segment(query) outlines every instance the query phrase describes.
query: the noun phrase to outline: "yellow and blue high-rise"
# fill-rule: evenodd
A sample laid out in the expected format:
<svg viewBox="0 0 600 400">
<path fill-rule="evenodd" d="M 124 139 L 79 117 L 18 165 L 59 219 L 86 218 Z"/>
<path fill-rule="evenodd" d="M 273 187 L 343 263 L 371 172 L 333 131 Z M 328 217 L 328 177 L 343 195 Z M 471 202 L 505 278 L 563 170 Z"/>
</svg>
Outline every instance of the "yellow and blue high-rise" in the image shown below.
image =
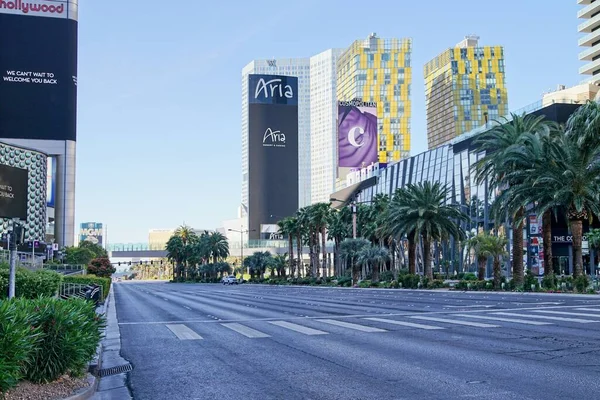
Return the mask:
<svg viewBox="0 0 600 400">
<path fill-rule="evenodd" d="M 411 60 L 412 42 L 410 38 L 398 39 L 382 39 L 371 33 L 368 39 L 355 41 L 338 59 L 337 68 L 337 100 L 342 101 L 348 101 L 359 98 L 366 102 L 376 102 L 378 116 L 379 162 L 384 163 L 392 162 L 409 156 L 410 148 L 410 121 L 411 113 L 410 90 L 412 79 Z"/>
<path fill-rule="evenodd" d="M 427 127 L 428 145 L 430 149 L 437 147 L 450 141 L 455 137 L 508 114 L 508 103 L 505 76 L 504 51 L 502 46 L 479 46 L 477 36 L 468 36 L 454 48 L 449 48 L 424 66 L 426 97 Z"/>
</svg>

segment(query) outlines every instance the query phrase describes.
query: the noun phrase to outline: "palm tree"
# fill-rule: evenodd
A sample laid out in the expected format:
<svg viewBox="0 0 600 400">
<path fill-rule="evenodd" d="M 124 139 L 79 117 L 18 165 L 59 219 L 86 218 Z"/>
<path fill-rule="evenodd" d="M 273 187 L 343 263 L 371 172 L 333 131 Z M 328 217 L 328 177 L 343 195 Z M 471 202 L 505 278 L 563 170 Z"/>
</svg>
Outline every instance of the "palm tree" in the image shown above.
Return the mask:
<svg viewBox="0 0 600 400">
<path fill-rule="evenodd" d="M 583 221 L 587 219 L 592 220 L 594 215 L 600 216 L 600 148 L 582 150 L 579 146 L 578 132 L 571 131 L 552 142 L 550 151 L 552 158 L 547 164 L 545 169 L 539 171 L 533 183 L 536 187 L 551 191 L 553 195 L 553 202 L 548 204 L 542 204 L 539 211 L 543 213 L 554 206 L 559 205 L 565 210 L 573 238 L 574 266 L 574 278 L 583 274 L 582 240 L 583 236 Z"/>
<path fill-rule="evenodd" d="M 328 227 L 328 239 L 334 241 L 334 257 L 335 275 L 342 275 L 341 265 L 340 248 L 342 241 L 351 236 L 351 216 L 347 206 L 335 212 L 331 212 L 329 216 Z"/>
<path fill-rule="evenodd" d="M 596 261 L 595 259 L 600 251 L 600 229 L 591 229 L 588 233 L 587 235 L 588 239 L 589 247 L 594 250 L 596 254 L 594 258 L 590 258 L 591 264 L 591 274 L 595 274 L 594 268 L 596 265 Z"/>
<path fill-rule="evenodd" d="M 487 261 L 489 257 L 484 251 L 483 253 L 481 246 L 487 235 L 486 233 L 482 233 L 477 235 L 469 237 L 466 241 L 466 245 L 468 250 L 474 250 L 477 261 L 478 269 L 478 280 L 484 280 L 485 278 L 486 267 Z"/>
<path fill-rule="evenodd" d="M 395 196 L 390 205 L 390 229 L 398 238 L 406 234 L 413 237 L 415 245 L 417 239 L 422 239 L 423 243 L 424 275 L 430 279 L 434 279 L 431 265 L 431 245 L 434 240 L 440 240 L 451 235 L 460 241 L 464 236 L 464 232 L 459 225 L 459 221 L 466 221 L 468 217 L 453 205 L 446 204 L 449 193 L 449 189 L 437 182 L 433 183 L 427 181 L 416 184 L 409 184 L 402 192 Z"/>
<path fill-rule="evenodd" d="M 217 263 L 219 260 L 227 258 L 229 255 L 229 244 L 227 238 L 222 234 L 218 232 L 211 233 L 207 233 L 208 239 L 209 252 L 213 259 L 213 263 Z"/>
<path fill-rule="evenodd" d="M 293 217 L 287 217 L 277 223 L 279 229 L 279 233 L 288 239 L 289 268 L 289 271 L 292 276 L 294 276 L 294 248 L 293 244 L 294 234 L 296 230 L 297 219 Z"/>
<path fill-rule="evenodd" d="M 176 267 L 173 272 L 173 279 L 176 280 L 181 278 L 180 275 L 181 268 L 186 259 L 185 245 L 182 238 L 174 235 L 175 236 L 170 237 L 166 244 L 167 258 L 168 260 L 176 265 Z"/>
<path fill-rule="evenodd" d="M 316 231 L 320 233 L 321 241 L 322 262 L 322 266 L 321 266 L 324 276 L 327 276 L 327 251 L 326 247 L 327 231 L 329 216 L 331 212 L 331 203 L 316 203 L 311 206 L 312 211 L 310 215 L 311 217 L 312 223 L 315 227 Z M 317 270 L 317 278 L 319 277 L 318 268 Z"/>
<path fill-rule="evenodd" d="M 190 227 L 184 224 L 179 227 L 175 230 L 174 235 L 179 237 L 180 236 L 185 246 L 188 242 L 193 241 L 194 237 L 198 237 L 197 236 L 194 230 Z"/>
<path fill-rule="evenodd" d="M 245 258 L 244 263 L 245 267 L 249 268 L 251 276 L 254 278 L 260 278 L 262 279 L 265 272 L 269 266 L 273 263 L 273 259 L 271 253 L 267 251 L 263 252 L 256 252 L 249 257 Z"/>
<path fill-rule="evenodd" d="M 359 277 L 358 276 L 357 262 L 358 256 L 362 250 L 370 246 L 371 245 L 369 241 L 365 239 L 361 238 L 355 239 L 348 239 L 344 240 L 341 244 L 341 248 L 340 255 L 349 264 L 351 269 L 352 283 L 353 284 L 357 282 Z"/>
<path fill-rule="evenodd" d="M 501 289 L 502 275 L 500 257 L 505 256 L 507 253 L 506 249 L 507 241 L 504 237 L 500 237 L 487 234 L 482 234 L 479 239 L 479 251 L 482 257 L 488 258 L 492 256 L 493 260 L 494 289 L 498 290 Z"/>
<path fill-rule="evenodd" d="M 357 262 L 362 265 L 370 266 L 372 271 L 372 282 L 379 282 L 379 273 L 380 265 L 386 262 L 389 258 L 389 253 L 387 249 L 375 245 L 371 245 L 371 246 L 363 248 L 359 253 L 357 257 Z"/>
<path fill-rule="evenodd" d="M 511 114 L 511 120 L 504 118 L 500 121 L 489 131 L 483 134 L 475 141 L 475 145 L 486 155 L 473 166 L 476 184 L 481 184 L 487 181 L 490 192 L 501 191 L 524 184 L 522 175 L 514 175 L 513 172 L 529 168 L 531 163 L 527 162 L 523 165 L 516 159 L 510 159 L 510 154 L 519 149 L 524 148 L 531 135 L 547 136 L 551 128 L 549 123 L 544 120 L 544 116 L 537 117 L 530 115 L 521 115 Z M 506 209 L 500 201 L 497 205 L 497 211 L 495 220 L 497 227 L 502 221 L 497 216 L 508 214 L 512 221 L 513 243 L 512 248 L 513 252 L 512 263 L 515 282 L 517 286 L 522 286 L 524 278 L 523 261 L 523 235 L 524 205 L 515 209 L 511 208 Z"/>
<path fill-rule="evenodd" d="M 288 257 L 287 253 L 283 254 L 283 255 L 279 254 L 274 257 L 272 263 L 273 271 L 277 271 L 277 274 L 279 278 L 286 278 L 286 273 L 285 269 L 287 264 L 288 264 Z"/>
</svg>

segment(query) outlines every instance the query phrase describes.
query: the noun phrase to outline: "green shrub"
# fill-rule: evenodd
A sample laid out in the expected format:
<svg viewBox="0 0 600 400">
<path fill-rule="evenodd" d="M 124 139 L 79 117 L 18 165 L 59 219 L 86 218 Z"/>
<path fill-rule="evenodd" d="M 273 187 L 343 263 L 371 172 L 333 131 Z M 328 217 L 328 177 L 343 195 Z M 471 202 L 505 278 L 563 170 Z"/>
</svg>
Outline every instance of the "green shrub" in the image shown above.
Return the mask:
<svg viewBox="0 0 600 400">
<path fill-rule="evenodd" d="M 589 279 L 587 275 L 581 275 L 576 278 L 573 282 L 574 287 L 578 293 L 586 293 L 587 289 L 589 285 Z"/>
<path fill-rule="evenodd" d="M 358 285 L 361 288 L 367 288 L 371 287 L 372 282 L 369 280 L 362 280 L 364 281 L 360 281 Z"/>
<path fill-rule="evenodd" d="M 473 273 L 465 273 L 462 279 L 466 280 L 467 281 L 477 281 L 478 279 L 478 277 Z"/>
<path fill-rule="evenodd" d="M 527 291 L 532 291 L 532 286 L 534 287 L 534 291 L 537 291 L 539 288 L 539 281 L 536 276 L 535 276 L 528 270 L 525 275 L 524 278 L 524 290 Z"/>
<path fill-rule="evenodd" d="M 15 299 L 10 301 L 4 301 L 0 302 L 0 394 L 15 386 L 18 382 L 24 376 L 26 368 L 31 364 L 31 356 L 36 346 L 39 346 L 40 336 L 37 328 L 33 326 L 34 316 L 30 311 L 26 304 L 29 300 L 19 299 Z"/>
<path fill-rule="evenodd" d="M 551 274 L 544 276 L 542 280 L 542 286 L 546 289 L 552 290 L 557 288 L 558 280 L 556 276 L 552 273 Z"/>
<path fill-rule="evenodd" d="M 435 279 L 433 280 L 428 282 L 427 287 L 427 288 L 434 289 L 444 288 L 445 286 L 444 281 L 440 279 Z"/>
<path fill-rule="evenodd" d="M 29 299 L 34 299 L 40 297 L 51 297 L 56 295 L 63 278 L 61 274 L 52 271 L 44 270 L 38 270 L 33 272 L 23 268 L 17 268 L 15 275 L 15 293 L 17 297 L 23 297 Z M 0 299 L 7 298 L 8 294 L 9 269 L 5 263 L 0 266 Z"/>
<path fill-rule="evenodd" d="M 102 287 L 102 301 L 105 299 L 109 292 L 111 282 L 111 278 L 103 278 L 92 275 L 76 275 L 72 276 L 66 276 L 62 279 L 64 283 L 69 283 L 86 285 L 93 284 L 98 285 Z"/>
<path fill-rule="evenodd" d="M 380 281 L 385 282 L 391 282 L 393 279 L 394 281 L 394 273 L 391 271 L 383 271 L 380 275 Z"/>
<path fill-rule="evenodd" d="M 404 276 L 403 275 L 402 280 L 403 288 L 417 289 L 419 286 L 420 281 L 421 283 L 421 277 L 418 275 L 414 275 L 408 274 Z"/>
<path fill-rule="evenodd" d="M 104 318 L 96 314 L 94 304 L 80 299 L 71 299 L 67 301 L 54 298 L 33 300 L 29 305 L 29 312 L 34 315 L 34 325 L 39 329 L 40 337 L 40 342 L 33 352 L 30 365 L 26 368 L 25 375 L 28 380 L 37 383 L 52 382 L 67 373 L 77 376 L 84 372 L 87 364 L 93 357 L 101 337 L 100 329 L 104 326 Z"/>
<path fill-rule="evenodd" d="M 337 279 L 337 285 L 343 287 L 350 287 L 351 285 L 352 280 L 350 277 L 344 276 Z"/>
<path fill-rule="evenodd" d="M 400 286 L 399 282 L 395 280 L 394 280 L 390 283 L 390 287 L 393 288 L 398 289 Z"/>
</svg>

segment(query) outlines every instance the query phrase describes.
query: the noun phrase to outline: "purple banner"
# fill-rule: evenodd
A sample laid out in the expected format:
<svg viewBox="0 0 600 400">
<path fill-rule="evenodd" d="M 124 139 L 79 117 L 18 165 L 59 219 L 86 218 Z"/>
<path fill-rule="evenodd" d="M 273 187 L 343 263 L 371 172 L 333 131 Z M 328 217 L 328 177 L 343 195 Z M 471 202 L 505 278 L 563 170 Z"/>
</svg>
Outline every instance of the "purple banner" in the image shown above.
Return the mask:
<svg viewBox="0 0 600 400">
<path fill-rule="evenodd" d="M 343 167 L 360 168 L 378 162 L 377 107 L 361 107 L 340 104 L 338 107 L 338 143 L 339 167 Z"/>
</svg>

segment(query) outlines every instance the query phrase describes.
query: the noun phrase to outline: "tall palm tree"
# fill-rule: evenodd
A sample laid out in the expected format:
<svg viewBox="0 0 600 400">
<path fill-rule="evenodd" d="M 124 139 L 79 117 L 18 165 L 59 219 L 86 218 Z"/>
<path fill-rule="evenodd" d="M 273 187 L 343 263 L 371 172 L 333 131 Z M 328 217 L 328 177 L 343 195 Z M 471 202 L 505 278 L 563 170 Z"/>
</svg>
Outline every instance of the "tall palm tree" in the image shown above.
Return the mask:
<svg viewBox="0 0 600 400">
<path fill-rule="evenodd" d="M 166 244 L 167 258 L 170 262 L 174 263 L 176 266 L 173 271 L 173 279 L 175 280 L 180 279 L 180 272 L 183 264 L 184 264 L 186 256 L 185 246 L 182 237 L 174 235 L 170 237 Z"/>
<path fill-rule="evenodd" d="M 545 212 L 552 206 L 559 205 L 566 211 L 566 215 L 573 238 L 574 268 L 574 278 L 583 274 L 582 240 L 583 236 L 583 220 L 592 220 L 594 215 L 600 216 L 600 146 L 595 149 L 580 149 L 577 132 L 571 131 L 552 142 L 550 152 L 552 156 L 551 162 L 547 162 L 546 169 L 540 170 L 534 181 L 534 185 L 545 190 L 550 190 L 553 194 L 553 203 L 540 205 L 541 213 Z"/>
<path fill-rule="evenodd" d="M 229 249 L 229 244 L 226 236 L 219 232 L 207 233 L 208 239 L 209 252 L 215 264 L 220 260 L 227 258 L 230 254 Z"/>
<path fill-rule="evenodd" d="M 353 284 L 357 282 L 359 278 L 358 275 L 357 262 L 358 256 L 362 250 L 370 246 L 371 245 L 369 241 L 365 239 L 361 238 L 355 239 L 348 239 L 344 240 L 341 244 L 341 249 L 340 256 L 349 264 L 351 269 L 352 283 Z"/>
<path fill-rule="evenodd" d="M 484 157 L 473 165 L 476 184 L 482 184 L 487 181 L 490 192 L 500 191 L 523 184 L 522 175 L 514 175 L 513 172 L 528 168 L 531 163 L 521 164 L 518 159 L 508 160 L 510 154 L 517 150 L 526 146 L 531 135 L 547 136 L 551 128 L 550 124 L 544 120 L 544 116 L 537 117 L 530 115 L 521 115 L 511 114 L 511 120 L 504 118 L 500 121 L 489 131 L 483 134 L 475 141 L 475 145 L 479 146 L 479 150 L 485 153 Z M 524 279 L 523 260 L 523 240 L 524 206 L 515 208 L 503 209 L 503 203 L 498 203 L 496 216 L 502 215 L 502 211 L 506 212 L 512 220 L 513 241 L 512 248 L 513 252 L 512 263 L 515 283 L 521 287 Z M 501 225 L 502 221 L 497 218 L 495 220 L 497 226 Z"/>
<path fill-rule="evenodd" d="M 293 241 L 297 223 L 297 219 L 293 217 L 287 217 L 277 223 L 279 229 L 279 233 L 288 239 L 289 268 L 289 271 L 292 276 L 294 276 L 294 250 Z"/>
<path fill-rule="evenodd" d="M 440 240 L 451 235 L 460 241 L 464 236 L 464 232 L 458 222 L 465 221 L 469 218 L 453 205 L 448 205 L 446 202 L 449 195 L 449 189 L 437 182 L 433 183 L 427 181 L 416 184 L 408 184 L 401 195 L 395 196 L 390 205 L 390 220 L 391 230 L 399 237 L 412 234 L 414 239 L 422 239 L 423 247 L 424 275 L 433 280 L 433 272 L 431 266 L 431 245 L 434 240 Z"/>
<path fill-rule="evenodd" d="M 502 273 L 500 259 L 500 257 L 504 256 L 508 253 L 506 252 L 507 240 L 503 237 L 495 236 L 487 234 L 480 235 L 479 246 L 479 251 L 482 256 L 486 258 L 491 257 L 493 258 L 493 262 L 494 288 L 497 290 L 501 289 Z"/>
<path fill-rule="evenodd" d="M 331 212 L 331 203 L 316 203 L 311 206 L 311 211 L 310 216 L 312 221 L 311 222 L 320 236 L 321 240 L 322 264 L 321 266 L 324 276 L 327 276 L 327 251 L 326 247 L 327 231 L 329 216 Z M 317 279 L 319 276 L 317 268 Z"/>
<path fill-rule="evenodd" d="M 358 264 L 365 265 L 368 267 L 371 267 L 372 273 L 372 282 L 379 282 L 379 273 L 381 264 L 386 262 L 389 258 L 389 253 L 387 249 L 374 245 L 370 245 L 372 246 L 365 247 L 358 253 L 357 260 Z"/>
<path fill-rule="evenodd" d="M 174 235 L 177 236 L 181 237 L 182 240 L 185 246 L 188 242 L 195 240 L 193 239 L 197 236 L 194 230 L 190 227 L 184 224 L 179 227 L 175 230 Z"/>
</svg>

